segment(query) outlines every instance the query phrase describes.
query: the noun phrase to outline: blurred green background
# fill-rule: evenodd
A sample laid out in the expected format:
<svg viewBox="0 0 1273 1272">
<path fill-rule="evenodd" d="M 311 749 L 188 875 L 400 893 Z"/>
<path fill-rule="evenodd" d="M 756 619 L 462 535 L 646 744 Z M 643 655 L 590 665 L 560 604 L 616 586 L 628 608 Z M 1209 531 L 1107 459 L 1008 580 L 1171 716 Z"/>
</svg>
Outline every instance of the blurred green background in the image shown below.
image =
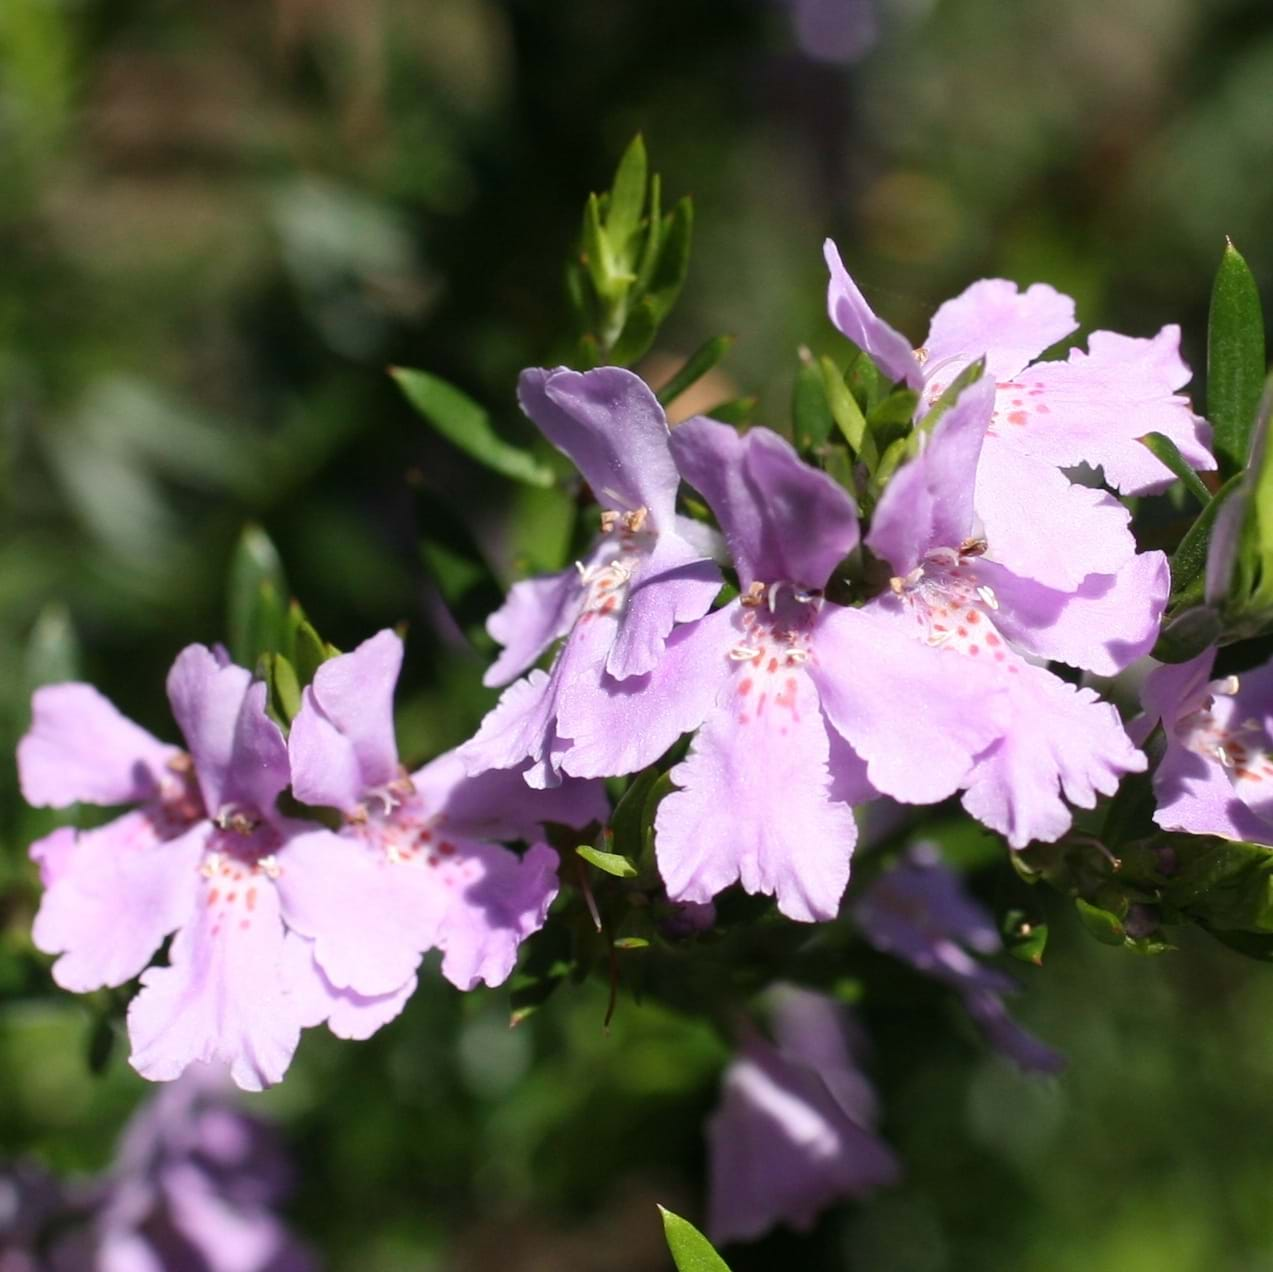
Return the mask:
<svg viewBox="0 0 1273 1272">
<path fill-rule="evenodd" d="M 738 335 L 712 395 L 759 394 L 759 422 L 782 423 L 799 345 L 835 346 L 824 318 L 820 239 L 831 232 L 877 308 L 918 340 L 935 305 L 981 275 L 1047 280 L 1077 296 L 1082 322 L 1144 335 L 1177 321 L 1198 374 L 1210 277 L 1227 233 L 1273 296 L 1273 11 L 1265 0 L 874 0 L 879 38 L 855 64 L 827 64 L 798 45 L 787 2 L 738 0 L 2 0 L 0 41 L 0 737 L 11 754 L 33 682 L 79 674 L 164 736 L 163 674 L 181 645 L 224 635 L 226 571 L 244 523 L 260 522 L 279 546 L 292 588 L 325 636 L 345 648 L 390 622 L 410 624 L 400 715 L 404 756 L 417 761 L 463 739 L 490 700 L 467 630 L 495 600 L 479 579 L 454 609 L 457 540 L 476 539 L 503 579 L 561 560 L 570 524 L 551 494 L 510 490 L 428 432 L 384 372 L 392 363 L 428 367 L 477 396 L 521 440 L 511 389 L 519 367 L 553 359 L 566 332 L 561 280 L 586 192 L 604 187 L 624 144 L 641 129 L 670 196 L 694 195 L 698 237 L 686 295 L 645 371 L 656 381 L 710 334 Z M 806 1243 L 784 1234 L 728 1256 L 736 1270 L 789 1267 L 905 1272 L 1273 1268 L 1273 978 L 1199 939 L 1161 960 L 1141 960 L 1089 941 L 1056 905 L 1057 936 L 1020 1012 L 1072 1061 L 1060 1082 L 1027 1081 L 984 1053 L 943 996 L 912 981 L 865 1004 L 889 1136 L 907 1163 L 907 1182 L 875 1203 L 830 1214 Z M 503 991 L 458 995 L 429 975 L 404 1017 L 362 1046 L 308 1034 L 285 1085 L 254 1103 L 281 1118 L 303 1168 L 293 1217 L 331 1268 L 634 1272 L 668 1268 L 653 1203 L 702 1218 L 702 1125 L 726 1051 L 708 1026 L 626 1000 L 607 1035 L 602 987 L 566 992 L 511 1034 Z M 98 1005 L 56 994 L 26 938 L 34 892 L 24 846 L 50 822 L 22 808 L 10 762 L 0 767 L 4 883 L 0 969 L 0 1154 L 32 1153 L 67 1170 L 99 1169 L 142 1088 L 117 1047 L 100 1079 L 86 1065 Z M 1002 890 L 1002 864 L 977 879 L 992 902 Z"/>
</svg>

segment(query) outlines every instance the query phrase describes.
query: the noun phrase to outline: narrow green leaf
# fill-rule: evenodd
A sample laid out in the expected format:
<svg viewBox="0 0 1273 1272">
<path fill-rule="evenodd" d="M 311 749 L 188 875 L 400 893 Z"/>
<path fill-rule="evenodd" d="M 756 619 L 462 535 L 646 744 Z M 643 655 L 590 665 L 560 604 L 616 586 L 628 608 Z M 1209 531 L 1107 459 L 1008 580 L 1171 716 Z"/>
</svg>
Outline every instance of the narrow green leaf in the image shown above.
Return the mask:
<svg viewBox="0 0 1273 1272">
<path fill-rule="evenodd" d="M 662 323 L 678 298 L 688 272 L 693 232 L 693 206 L 689 197 L 682 197 L 665 219 L 660 248 L 645 291 L 645 298 L 651 302 L 657 322 Z"/>
<path fill-rule="evenodd" d="M 660 323 L 655 304 L 649 297 L 644 297 L 634 306 L 628 315 L 622 331 L 609 351 L 608 362 L 613 365 L 627 366 L 637 361 L 645 355 L 652 345 Z"/>
<path fill-rule="evenodd" d="M 321 639 L 313 625 L 299 611 L 299 606 L 295 606 L 298 615 L 293 618 L 294 632 L 292 643 L 292 656 L 298 681 L 302 687 L 310 683 L 319 666 L 338 651 Z"/>
<path fill-rule="evenodd" d="M 1245 467 L 1250 451 L 1250 441 L 1265 375 L 1263 318 L 1258 290 L 1248 265 L 1231 243 L 1227 241 L 1212 289 L 1208 335 L 1207 378 L 1207 414 L 1213 426 L 1214 450 L 1225 477 Z"/>
<path fill-rule="evenodd" d="M 1202 583 L 1207 563 L 1212 528 L 1218 513 L 1226 501 L 1233 496 L 1241 484 L 1242 474 L 1237 474 L 1226 482 L 1204 508 L 1181 540 L 1171 558 L 1172 604 L 1176 604 L 1187 590 L 1197 584 L 1197 600 L 1202 601 Z"/>
<path fill-rule="evenodd" d="M 810 361 L 798 367 L 793 384 L 792 411 L 797 449 L 810 451 L 826 442 L 835 426 L 835 420 L 829 407 L 821 367 Z"/>
<path fill-rule="evenodd" d="M 644 771 L 632 780 L 615 806 L 610 825 L 613 837 L 611 842 L 615 852 L 623 858 L 635 860 L 640 857 L 644 843 L 644 819 L 648 795 L 660 776 L 657 769 L 651 768 Z"/>
<path fill-rule="evenodd" d="M 728 1266 L 701 1232 L 686 1220 L 660 1206 L 666 1239 L 678 1272 L 730 1272 Z"/>
<path fill-rule="evenodd" d="M 266 655 L 267 673 L 266 677 L 269 693 L 269 703 L 278 717 L 286 730 L 301 708 L 301 687 L 294 667 L 290 660 L 280 653 Z"/>
<path fill-rule="evenodd" d="M 577 854 L 591 865 L 618 878 L 634 878 L 638 872 L 635 865 L 627 858 L 619 854 L 605 851 L 586 845 L 576 847 Z"/>
<path fill-rule="evenodd" d="M 661 176 L 655 172 L 650 181 L 650 193 L 646 232 L 634 291 L 642 296 L 647 290 L 662 247 L 664 224 L 661 207 Z"/>
<path fill-rule="evenodd" d="M 553 470 L 527 452 L 505 442 L 494 431 L 489 414 L 468 396 L 438 377 L 420 370 L 392 368 L 390 372 L 412 405 L 444 437 L 474 459 L 507 477 L 535 486 L 548 487 L 554 483 Z"/>
<path fill-rule="evenodd" d="M 285 636 L 287 585 L 278 553 L 263 528 L 250 524 L 243 530 L 231 562 L 228 590 L 227 633 L 231 655 L 241 666 L 254 667 L 262 653 L 279 648 Z"/>
<path fill-rule="evenodd" d="M 1139 439 L 1185 486 L 1205 509 L 1211 501 L 1211 494 L 1196 472 L 1189 465 L 1171 439 L 1162 433 L 1152 432 Z"/>
<path fill-rule="evenodd" d="M 585 204 L 582 240 L 583 261 L 596 293 L 606 301 L 614 301 L 625 287 L 617 278 L 621 272 L 614 258 L 611 245 L 602 222 L 599 199 L 595 194 L 590 194 Z"/>
<path fill-rule="evenodd" d="M 1105 945 L 1122 946 L 1127 936 L 1122 923 L 1115 914 L 1078 897 L 1075 902 L 1080 918 L 1088 932 Z"/>
<path fill-rule="evenodd" d="M 867 432 L 865 416 L 855 397 L 849 390 L 843 375 L 832 360 L 824 355 L 819 360 L 828 404 L 837 425 L 855 455 L 861 454 L 870 467 L 874 466 L 873 460 L 864 453 L 864 443 L 870 440 Z"/>
<path fill-rule="evenodd" d="M 648 169 L 646 149 L 642 135 L 638 133 L 625 151 L 618 165 L 611 191 L 606 220 L 606 236 L 614 251 L 627 262 L 631 262 L 631 242 L 639 226 L 645 201 Z"/>
<path fill-rule="evenodd" d="M 616 939 L 613 943 L 615 949 L 624 951 L 644 949 L 649 947 L 650 941 L 646 938 L 634 936 L 624 936 Z"/>
<path fill-rule="evenodd" d="M 81 651 L 69 611 L 63 603 L 54 601 L 44 606 L 37 617 L 28 638 L 25 655 L 25 680 L 29 689 L 52 683 L 78 680 L 81 676 Z"/>
<path fill-rule="evenodd" d="M 734 343 L 735 337 L 731 335 L 719 335 L 704 342 L 672 377 L 662 386 L 657 395 L 660 402 L 665 407 L 696 383 L 719 363 Z"/>
</svg>

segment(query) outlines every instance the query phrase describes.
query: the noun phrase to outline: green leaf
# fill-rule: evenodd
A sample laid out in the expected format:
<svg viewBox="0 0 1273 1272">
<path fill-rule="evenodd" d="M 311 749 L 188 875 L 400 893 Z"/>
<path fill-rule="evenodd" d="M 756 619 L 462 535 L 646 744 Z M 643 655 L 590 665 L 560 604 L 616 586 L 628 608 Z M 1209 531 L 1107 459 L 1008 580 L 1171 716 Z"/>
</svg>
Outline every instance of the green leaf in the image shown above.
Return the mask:
<svg viewBox="0 0 1273 1272">
<path fill-rule="evenodd" d="M 614 940 L 613 945 L 615 949 L 625 951 L 649 948 L 650 942 L 647 938 L 635 936 L 625 936 Z"/>
<path fill-rule="evenodd" d="M 294 625 L 291 643 L 292 657 L 299 684 L 303 687 L 311 682 L 319 666 L 325 661 L 339 653 L 335 648 L 323 640 L 294 601 L 293 610 L 289 617 Z"/>
<path fill-rule="evenodd" d="M 693 232 L 693 206 L 689 197 L 683 197 L 673 208 L 664 221 L 657 260 L 650 274 L 643 298 L 651 302 L 656 321 L 662 323 L 678 298 L 688 272 Z"/>
<path fill-rule="evenodd" d="M 821 368 L 811 360 L 798 367 L 793 384 L 792 413 L 797 448 L 806 452 L 822 445 L 828 440 L 836 423 L 829 406 Z"/>
<path fill-rule="evenodd" d="M 1151 653 L 1154 658 L 1166 663 L 1181 663 L 1193 658 L 1218 640 L 1223 629 L 1220 617 L 1214 609 L 1203 604 L 1185 609 L 1169 617 L 1164 623 Z"/>
<path fill-rule="evenodd" d="M 730 1272 L 728 1266 L 701 1232 L 687 1221 L 659 1205 L 662 1217 L 666 1239 L 678 1272 Z"/>
<path fill-rule="evenodd" d="M 468 396 L 438 377 L 420 370 L 392 368 L 390 372 L 412 405 L 446 439 L 477 461 L 509 478 L 539 487 L 550 487 L 554 482 L 553 470 L 527 452 L 504 441 L 494 431 L 489 414 Z"/>
<path fill-rule="evenodd" d="M 637 874 L 637 868 L 628 858 L 619 854 L 605 851 L 586 845 L 576 847 L 577 854 L 592 865 L 605 872 L 619 878 L 634 878 Z"/>
<path fill-rule="evenodd" d="M 640 300 L 630 312 L 620 334 L 609 351 L 608 360 L 611 365 L 627 366 L 637 361 L 645 355 L 652 345 L 658 331 L 660 320 L 654 303 L 649 296 Z"/>
<path fill-rule="evenodd" d="M 610 825 L 613 836 L 612 845 L 617 854 L 626 859 L 634 860 L 640 857 L 644 846 L 644 833 L 648 798 L 660 775 L 657 769 L 651 768 L 644 771 L 632 780 L 615 806 Z"/>
<path fill-rule="evenodd" d="M 267 709 L 286 732 L 301 707 L 301 686 L 292 663 L 282 653 L 266 653 L 261 659 L 261 671 L 268 688 Z"/>
<path fill-rule="evenodd" d="M 279 648 L 285 637 L 287 585 L 278 553 L 263 528 L 250 524 L 243 531 L 231 562 L 228 592 L 227 634 L 231 655 L 241 666 L 254 667 L 262 654 Z"/>
<path fill-rule="evenodd" d="M 582 240 L 583 261 L 596 293 L 606 301 L 613 302 L 621 296 L 633 279 L 622 280 L 620 276 L 622 272 L 614 258 L 610 242 L 603 226 L 598 195 L 590 194 L 585 205 Z"/>
<path fill-rule="evenodd" d="M 1237 492 L 1241 484 L 1242 474 L 1237 474 L 1226 482 L 1204 508 L 1179 543 L 1170 560 L 1173 605 L 1197 583 L 1197 602 L 1203 599 L 1202 584 L 1207 562 L 1212 528 L 1219 511 L 1227 500 Z"/>
<path fill-rule="evenodd" d="M 626 261 L 630 259 L 630 243 L 639 227 L 646 194 L 648 164 L 646 150 L 642 135 L 638 133 L 625 151 L 619 163 L 611 190 L 605 228 L 610 247 Z"/>
<path fill-rule="evenodd" d="M 1122 923 L 1116 915 L 1079 897 L 1074 900 L 1080 917 L 1087 931 L 1103 944 L 1122 947 L 1126 939 L 1126 933 Z"/>
<path fill-rule="evenodd" d="M 664 224 L 661 208 L 661 177 L 656 172 L 650 180 L 650 194 L 646 233 L 639 266 L 635 290 L 638 295 L 645 293 L 658 260 L 663 240 Z"/>
<path fill-rule="evenodd" d="M 1231 242 L 1227 241 L 1212 289 L 1208 335 L 1207 378 L 1207 415 L 1213 426 L 1214 450 L 1225 477 L 1242 469 L 1248 461 L 1251 437 L 1265 376 L 1263 319 L 1258 289 L 1248 266 Z"/>
<path fill-rule="evenodd" d="M 63 603 L 54 601 L 47 604 L 42 608 L 31 630 L 27 643 L 25 657 L 26 687 L 32 689 L 50 683 L 79 680 L 81 676 L 81 650 L 72 622 L 70 612 Z"/>
<path fill-rule="evenodd" d="M 1204 509 L 1210 504 L 1212 497 L 1206 486 L 1180 453 L 1174 442 L 1163 433 L 1152 432 L 1139 439 L 1186 487 Z"/>
<path fill-rule="evenodd" d="M 1007 951 L 1014 958 L 1038 966 L 1042 966 L 1042 957 L 1046 947 L 1049 929 L 1047 923 L 1032 921 L 1023 910 L 1011 910 L 1005 915 L 1002 927 Z"/>
<path fill-rule="evenodd" d="M 658 399 L 665 407 L 692 386 L 719 363 L 734 343 L 735 337 L 731 335 L 720 335 L 707 340 L 663 386 L 658 392 Z"/>
<path fill-rule="evenodd" d="M 874 467 L 875 453 L 865 454 L 866 443 L 873 441 L 867 431 L 865 416 L 855 397 L 850 392 L 843 376 L 833 361 L 825 355 L 819 359 L 827 401 L 836 424 L 855 455 L 861 454 L 869 467 Z"/>
</svg>

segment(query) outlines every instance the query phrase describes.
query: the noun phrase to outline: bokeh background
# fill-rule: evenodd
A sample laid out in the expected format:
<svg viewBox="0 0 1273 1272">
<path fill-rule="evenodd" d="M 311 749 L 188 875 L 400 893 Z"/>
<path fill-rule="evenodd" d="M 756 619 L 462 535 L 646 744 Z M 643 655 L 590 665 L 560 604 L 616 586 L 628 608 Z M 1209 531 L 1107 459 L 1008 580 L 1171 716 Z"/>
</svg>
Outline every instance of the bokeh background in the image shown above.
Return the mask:
<svg viewBox="0 0 1273 1272">
<path fill-rule="evenodd" d="M 325 636 L 346 649 L 384 624 L 409 624 L 401 719 L 404 755 L 419 760 L 462 739 L 490 700 L 479 684 L 485 649 L 466 638 L 495 597 L 479 577 L 464 591 L 465 545 L 476 541 L 504 580 L 561 559 L 570 522 L 553 494 L 510 490 L 428 432 L 385 373 L 392 363 L 426 367 L 468 390 L 520 439 L 511 390 L 519 367 L 553 359 L 567 331 L 561 280 L 586 192 L 603 188 L 626 142 L 642 130 L 670 195 L 693 194 L 698 234 L 688 287 L 647 371 L 655 381 L 710 334 L 738 336 L 714 391 L 759 395 L 758 421 L 783 421 L 799 345 L 835 348 L 824 317 L 820 239 L 832 232 L 875 306 L 918 339 L 939 301 L 985 274 L 1049 281 L 1077 296 L 1082 322 L 1144 335 L 1178 321 L 1199 380 L 1210 278 L 1227 233 L 1273 296 L 1273 8 L 1257 0 L 355 0 L 2 0 L 0 41 L 0 740 L 11 755 L 34 682 L 89 677 L 132 715 L 168 735 L 162 675 L 181 645 L 224 635 L 229 561 L 245 523 L 261 523 L 278 546 L 293 590 Z M 906 1182 L 871 1203 L 835 1211 L 803 1242 L 784 1234 L 727 1255 L 737 1271 L 782 1267 L 910 1272 L 1273 1268 L 1273 973 L 1201 941 L 1153 961 L 1094 944 L 1056 902 L 1054 937 L 1020 1014 L 1072 1061 L 1062 1080 L 1027 1080 L 987 1054 L 944 997 L 909 980 L 864 1002 L 889 1136 L 907 1163 Z M 702 1127 L 727 1050 L 708 1024 L 626 1000 L 606 1033 L 604 988 L 570 989 L 512 1033 L 501 990 L 459 995 L 429 975 L 404 1016 L 366 1045 L 307 1035 L 287 1083 L 252 1104 L 280 1122 L 301 1166 L 291 1218 L 331 1269 L 544 1272 L 651 1272 L 669 1267 L 653 1203 L 703 1217 Z M 20 805 L 11 762 L 0 763 L 0 1156 L 31 1155 L 68 1173 L 99 1170 L 144 1087 L 109 1041 L 111 1002 L 57 995 L 27 937 L 35 892 L 24 846 L 51 823 Z M 976 887 L 1000 909 L 1017 884 L 1001 862 L 976 874 Z"/>
</svg>

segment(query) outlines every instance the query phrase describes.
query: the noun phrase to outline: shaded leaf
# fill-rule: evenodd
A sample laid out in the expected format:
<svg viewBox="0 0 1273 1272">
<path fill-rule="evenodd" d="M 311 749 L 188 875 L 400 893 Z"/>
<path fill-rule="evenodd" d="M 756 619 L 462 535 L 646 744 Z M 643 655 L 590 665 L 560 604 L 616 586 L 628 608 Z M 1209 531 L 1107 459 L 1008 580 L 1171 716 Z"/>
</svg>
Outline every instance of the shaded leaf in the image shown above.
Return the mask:
<svg viewBox="0 0 1273 1272">
<path fill-rule="evenodd" d="M 1246 464 L 1265 373 L 1263 320 L 1258 290 L 1248 265 L 1231 243 L 1227 241 L 1212 289 L 1208 335 L 1207 374 L 1207 414 L 1213 426 L 1214 451 L 1225 476 L 1241 470 Z"/>
</svg>

